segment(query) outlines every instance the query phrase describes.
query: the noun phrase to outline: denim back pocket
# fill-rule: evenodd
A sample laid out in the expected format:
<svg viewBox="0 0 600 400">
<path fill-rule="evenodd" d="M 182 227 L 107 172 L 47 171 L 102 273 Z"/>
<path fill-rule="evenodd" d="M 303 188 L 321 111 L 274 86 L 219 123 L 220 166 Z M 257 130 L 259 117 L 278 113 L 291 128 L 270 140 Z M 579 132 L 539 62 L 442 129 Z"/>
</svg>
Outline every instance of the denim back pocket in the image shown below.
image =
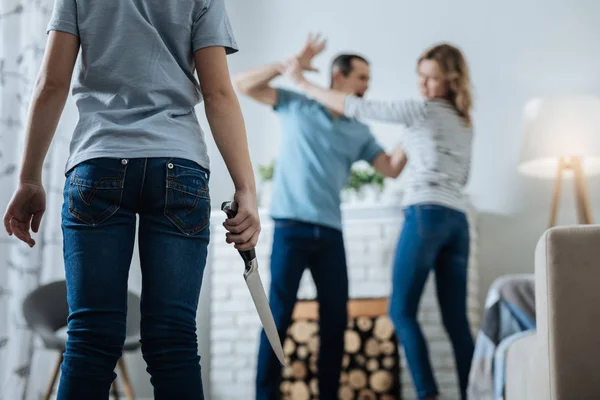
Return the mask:
<svg viewBox="0 0 600 400">
<path fill-rule="evenodd" d="M 210 219 L 210 200 L 208 184 L 209 180 L 209 172 L 193 162 L 181 159 L 173 159 L 166 164 L 166 195 L 164 215 L 183 233 L 189 235 L 196 235 L 208 226 Z"/>
<path fill-rule="evenodd" d="M 121 204 L 127 163 L 123 163 L 120 159 L 101 158 L 84 161 L 77 165 L 69 176 L 68 203 L 69 213 L 83 223 L 92 226 L 98 225 L 106 221 L 119 210 Z"/>
</svg>

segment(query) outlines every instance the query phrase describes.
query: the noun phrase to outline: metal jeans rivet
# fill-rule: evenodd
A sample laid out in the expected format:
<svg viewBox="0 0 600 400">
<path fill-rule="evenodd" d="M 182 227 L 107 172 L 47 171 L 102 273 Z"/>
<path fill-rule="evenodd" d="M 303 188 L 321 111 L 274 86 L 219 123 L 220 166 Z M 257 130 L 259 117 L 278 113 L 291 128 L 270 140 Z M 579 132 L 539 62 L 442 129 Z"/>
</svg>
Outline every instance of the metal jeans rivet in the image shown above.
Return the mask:
<svg viewBox="0 0 600 400">
<path fill-rule="evenodd" d="M 122 159 L 121 162 L 122 165 L 126 165 L 128 164 L 128 160 L 126 159 Z"/>
<path fill-rule="evenodd" d="M 169 169 L 173 169 L 173 164 L 172 163 L 168 163 L 167 166 Z"/>
</svg>

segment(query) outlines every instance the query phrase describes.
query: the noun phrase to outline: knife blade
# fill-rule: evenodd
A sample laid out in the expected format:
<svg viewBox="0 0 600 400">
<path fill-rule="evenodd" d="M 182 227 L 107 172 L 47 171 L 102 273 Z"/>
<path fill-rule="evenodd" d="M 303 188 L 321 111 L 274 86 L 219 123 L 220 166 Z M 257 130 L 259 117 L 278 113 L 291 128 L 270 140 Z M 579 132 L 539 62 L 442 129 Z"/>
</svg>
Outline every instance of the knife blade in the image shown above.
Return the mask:
<svg viewBox="0 0 600 400">
<path fill-rule="evenodd" d="M 285 359 L 280 339 L 263 285 L 260 277 L 255 249 L 244 251 L 239 251 L 245 265 L 245 269 L 243 275 L 267 337 L 273 350 L 281 364 L 285 366 Z M 222 203 L 221 209 L 227 214 L 228 218 L 233 218 L 238 213 L 232 201 Z"/>
</svg>

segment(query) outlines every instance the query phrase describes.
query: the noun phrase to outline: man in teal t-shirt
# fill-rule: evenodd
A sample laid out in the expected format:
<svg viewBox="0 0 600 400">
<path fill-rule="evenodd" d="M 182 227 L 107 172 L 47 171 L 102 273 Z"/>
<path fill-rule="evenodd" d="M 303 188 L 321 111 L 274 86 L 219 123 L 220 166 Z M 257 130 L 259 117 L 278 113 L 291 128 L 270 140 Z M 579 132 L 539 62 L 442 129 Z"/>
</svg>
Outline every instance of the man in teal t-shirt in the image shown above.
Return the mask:
<svg viewBox="0 0 600 400">
<path fill-rule="evenodd" d="M 283 132 L 280 150 L 275 169 L 272 205 L 270 213 L 275 222 L 271 267 L 270 303 L 280 337 L 284 337 L 290 323 L 300 281 L 305 268 L 309 268 L 316 286 L 320 309 L 320 345 L 318 367 L 319 392 L 322 399 L 337 398 L 344 345 L 344 333 L 347 323 L 348 280 L 340 210 L 340 192 L 346 184 L 353 162 L 365 160 L 384 176 L 397 177 L 407 161 L 401 148 L 396 149 L 392 155 L 387 155 L 366 126 L 356 120 L 339 115 L 297 92 L 269 86 L 271 81 L 278 76 L 282 63 L 275 63 L 248 72 L 237 77 L 237 87 L 243 94 L 272 107 L 281 117 Z M 369 86 L 369 63 L 361 56 L 344 53 L 335 59 L 332 66 L 332 88 L 362 97 Z M 269 400 L 279 398 L 280 365 L 263 331 L 259 350 L 256 383 L 256 399 Z M 311 36 L 297 58 L 304 70 L 311 70 L 311 59 L 324 49 L 324 42 Z"/>
</svg>

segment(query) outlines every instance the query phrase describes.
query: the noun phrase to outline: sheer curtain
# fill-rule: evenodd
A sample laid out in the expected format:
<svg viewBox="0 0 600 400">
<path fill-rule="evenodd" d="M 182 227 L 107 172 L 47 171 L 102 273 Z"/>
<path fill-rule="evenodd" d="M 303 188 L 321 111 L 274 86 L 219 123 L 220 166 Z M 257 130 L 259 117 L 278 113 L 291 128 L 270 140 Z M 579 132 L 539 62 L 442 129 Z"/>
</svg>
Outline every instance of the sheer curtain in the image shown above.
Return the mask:
<svg viewBox="0 0 600 400">
<path fill-rule="evenodd" d="M 21 310 L 23 298 L 40 285 L 55 280 L 64 278 L 62 259 L 62 236 L 60 230 L 60 212 L 62 204 L 63 170 L 68 150 L 68 141 L 76 118 L 73 110 L 68 106 L 44 167 L 44 184 L 47 194 L 47 209 L 40 232 L 35 235 L 37 245 L 32 249 L 5 234 L 3 226 L 0 235 L 0 400 L 39 399 L 46 388 L 57 354 L 43 350 L 41 344 L 26 327 Z M 3 214 L 17 184 L 18 168 L 22 151 L 27 111 L 31 93 L 42 58 L 47 38 L 46 27 L 53 5 L 53 0 L 1 0 L 0 5 L 0 213 Z"/>
</svg>

